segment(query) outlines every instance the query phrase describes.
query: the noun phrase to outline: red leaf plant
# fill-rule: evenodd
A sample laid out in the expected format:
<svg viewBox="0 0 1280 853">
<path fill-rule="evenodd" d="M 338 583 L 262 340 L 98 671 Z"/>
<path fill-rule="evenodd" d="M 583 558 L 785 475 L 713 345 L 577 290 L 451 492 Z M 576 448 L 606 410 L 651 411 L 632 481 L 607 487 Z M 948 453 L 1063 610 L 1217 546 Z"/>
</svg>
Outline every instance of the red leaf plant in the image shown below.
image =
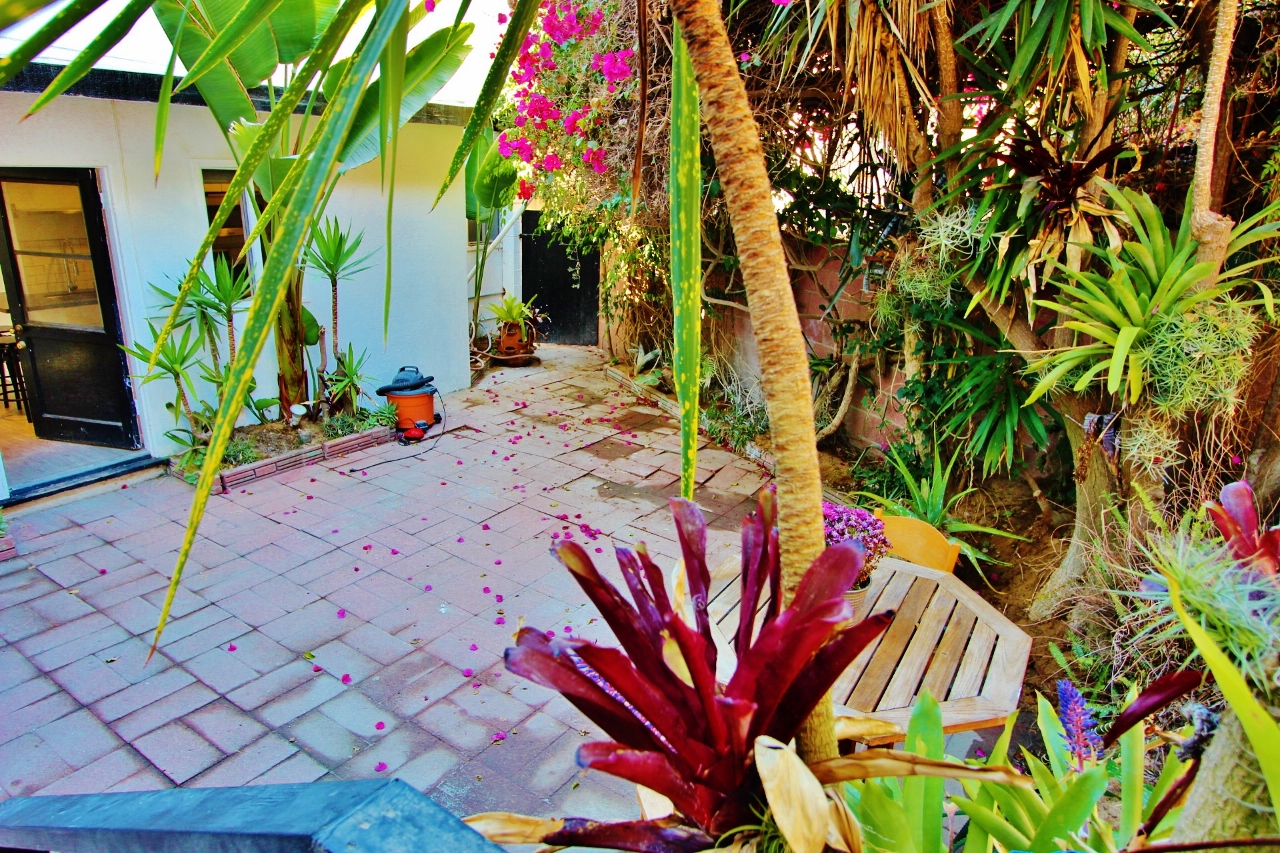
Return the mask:
<svg viewBox="0 0 1280 853">
<path fill-rule="evenodd" d="M 1265 529 L 1260 526 L 1253 490 L 1247 481 L 1242 480 L 1225 485 L 1220 493 L 1220 502 L 1205 502 L 1205 508 L 1224 539 L 1235 560 L 1245 567 L 1255 569 L 1274 578 L 1280 569 L 1280 527 Z"/>
<path fill-rule="evenodd" d="M 613 630 L 623 650 L 604 648 L 582 638 L 552 637 L 530 626 L 521 630 L 506 654 L 506 669 L 559 692 L 604 730 L 613 741 L 589 743 L 578 750 L 578 763 L 650 788 L 672 800 L 677 814 L 667 819 L 630 822 L 624 828 L 578 819 L 567 820 L 540 840 L 552 845 L 596 845 L 636 851 L 690 851 L 708 849 L 723 832 L 754 821 L 753 812 L 765 802 L 751 752 L 756 738 L 763 734 L 787 743 L 848 665 L 892 621 L 888 612 L 857 623 L 844 594 L 861 573 L 865 552 L 853 540 L 830 547 L 810 565 L 789 607 L 780 610 L 780 575 L 775 497 L 771 488 L 760 493 L 757 510 L 742 521 L 741 613 L 758 613 L 766 583 L 769 593 L 760 618 L 741 620 L 736 635 L 737 668 L 726 686 L 715 681 L 717 655 L 707 607 L 712 585 L 706 559 L 706 522 L 694 503 L 670 499 L 682 551 L 694 624 L 690 625 L 676 612 L 659 569 L 641 543 L 635 550 L 617 546 L 617 560 L 633 601 L 628 601 L 597 569 L 579 544 L 561 541 L 553 548 Z"/>
</svg>

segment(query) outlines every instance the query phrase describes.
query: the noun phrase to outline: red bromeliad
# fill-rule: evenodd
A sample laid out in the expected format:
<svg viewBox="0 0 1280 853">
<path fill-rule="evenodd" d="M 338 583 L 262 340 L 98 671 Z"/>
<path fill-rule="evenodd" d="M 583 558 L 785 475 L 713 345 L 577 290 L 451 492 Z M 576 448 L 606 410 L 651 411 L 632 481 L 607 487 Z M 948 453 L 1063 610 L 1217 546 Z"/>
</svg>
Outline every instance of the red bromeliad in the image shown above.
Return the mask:
<svg viewBox="0 0 1280 853">
<path fill-rule="evenodd" d="M 1223 537 L 1234 558 L 1243 566 L 1255 569 L 1274 578 L 1280 569 L 1280 526 L 1267 529 L 1260 526 L 1252 488 L 1247 481 L 1241 480 L 1224 486 L 1220 495 L 1220 502 L 1206 502 L 1205 507 Z"/>
<path fill-rule="evenodd" d="M 885 629 L 894 614 L 886 612 L 856 624 L 844 595 L 863 569 L 863 546 L 851 541 L 828 548 L 810 567 L 789 606 L 781 610 L 776 505 L 772 490 L 761 491 L 757 510 L 742 521 L 741 613 L 757 613 L 767 583 L 769 595 L 760 620 L 743 619 L 734 638 L 738 664 L 727 685 L 716 683 L 717 655 L 708 608 L 711 582 L 706 559 L 706 523 L 696 504 L 678 499 L 671 500 L 686 570 L 693 625 L 682 619 L 666 590 L 662 572 L 643 547 L 615 549 L 631 602 L 600 574 L 582 546 L 562 541 L 553 549 L 609 623 L 623 650 L 602 647 L 581 638 L 554 638 L 532 626 L 522 629 L 506 653 L 507 669 L 560 692 L 614 740 L 583 745 L 578 764 L 616 775 L 665 795 L 673 802 L 678 817 L 626 824 L 627 846 L 619 846 L 621 826 L 572 819 L 543 842 L 568 845 L 607 841 L 618 850 L 705 850 L 720 833 L 752 821 L 752 808 L 763 802 L 759 778 L 752 762 L 753 743 L 764 734 L 786 743 L 859 652 Z"/>
</svg>

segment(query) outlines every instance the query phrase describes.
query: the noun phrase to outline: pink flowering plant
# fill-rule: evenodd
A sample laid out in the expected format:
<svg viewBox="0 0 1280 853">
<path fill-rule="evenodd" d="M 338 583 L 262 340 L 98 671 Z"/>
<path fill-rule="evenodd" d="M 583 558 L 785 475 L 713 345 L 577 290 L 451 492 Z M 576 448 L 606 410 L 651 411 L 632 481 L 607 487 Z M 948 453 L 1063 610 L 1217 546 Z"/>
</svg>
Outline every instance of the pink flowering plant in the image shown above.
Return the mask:
<svg viewBox="0 0 1280 853">
<path fill-rule="evenodd" d="M 618 24 L 619 12 L 615 0 L 579 2 L 572 0 L 543 0 L 538 18 L 521 47 L 511 74 L 508 100 L 498 116 L 498 152 L 516 162 L 520 175 L 517 195 L 525 201 L 541 190 L 582 182 L 594 185 L 592 195 L 606 198 L 619 192 L 627 169 L 610 158 L 611 129 L 618 120 L 619 104 L 631 98 L 637 73 L 634 45 L 622 45 Z"/>
<path fill-rule="evenodd" d="M 884 533 L 883 522 L 866 509 L 823 501 L 823 514 L 825 539 L 828 547 L 851 539 L 861 543 L 865 551 L 865 564 L 860 580 L 864 580 L 875 568 L 879 561 L 889 549 L 890 544 Z"/>
</svg>

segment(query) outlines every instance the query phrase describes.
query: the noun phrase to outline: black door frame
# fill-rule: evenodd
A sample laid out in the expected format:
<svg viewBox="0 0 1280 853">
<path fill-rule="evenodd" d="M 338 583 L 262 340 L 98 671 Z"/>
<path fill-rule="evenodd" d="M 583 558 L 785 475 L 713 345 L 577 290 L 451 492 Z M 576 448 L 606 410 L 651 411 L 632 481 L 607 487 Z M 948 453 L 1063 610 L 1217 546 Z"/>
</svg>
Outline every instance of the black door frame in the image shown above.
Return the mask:
<svg viewBox="0 0 1280 853">
<path fill-rule="evenodd" d="M 39 376 L 33 365 L 30 348 L 20 351 L 32 418 L 38 434 L 42 428 L 50 439 L 122 446 L 116 437 L 122 428 L 127 449 L 142 449 L 136 404 L 126 354 L 120 347 L 124 342 L 115 277 L 113 271 L 97 170 L 93 168 L 0 167 L 0 181 L 35 183 L 76 184 L 79 189 L 103 325 L 102 333 L 115 345 L 122 381 L 119 391 L 125 414 L 120 428 L 112 422 L 85 420 L 72 426 L 66 422 L 71 419 L 46 417 L 43 409 Z M 10 312 L 14 325 L 28 325 L 7 210 L 0 185 L 0 266 L 8 293 Z M 80 340 L 85 333 L 75 329 L 39 326 L 41 337 L 71 341 Z M 94 435 L 112 435 L 110 440 L 94 441 Z"/>
</svg>

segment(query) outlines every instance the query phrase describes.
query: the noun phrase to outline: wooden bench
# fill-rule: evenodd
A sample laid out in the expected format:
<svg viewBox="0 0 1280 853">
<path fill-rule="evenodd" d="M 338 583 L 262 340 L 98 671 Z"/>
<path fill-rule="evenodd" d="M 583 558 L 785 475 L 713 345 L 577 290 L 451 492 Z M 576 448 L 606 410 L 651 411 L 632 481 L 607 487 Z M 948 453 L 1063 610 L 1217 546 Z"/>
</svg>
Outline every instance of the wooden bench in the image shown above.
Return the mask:
<svg viewBox="0 0 1280 853">
<path fill-rule="evenodd" d="M 925 688 L 940 702 L 945 733 L 999 726 L 1017 709 L 1031 646 L 1030 637 L 953 575 L 885 556 L 877 568 L 865 593 L 851 593 L 858 618 L 895 609 L 895 619 L 881 637 L 865 649 L 836 682 L 832 692 L 838 714 L 878 719 L 905 729 L 917 695 Z M 736 659 L 726 637 L 735 636 L 739 617 L 740 591 L 737 566 L 728 561 L 712 572 L 712 597 L 709 605 L 719 657 L 718 678 L 731 673 Z M 903 740 L 900 733 L 857 738 L 868 745 L 883 745 Z"/>
</svg>

